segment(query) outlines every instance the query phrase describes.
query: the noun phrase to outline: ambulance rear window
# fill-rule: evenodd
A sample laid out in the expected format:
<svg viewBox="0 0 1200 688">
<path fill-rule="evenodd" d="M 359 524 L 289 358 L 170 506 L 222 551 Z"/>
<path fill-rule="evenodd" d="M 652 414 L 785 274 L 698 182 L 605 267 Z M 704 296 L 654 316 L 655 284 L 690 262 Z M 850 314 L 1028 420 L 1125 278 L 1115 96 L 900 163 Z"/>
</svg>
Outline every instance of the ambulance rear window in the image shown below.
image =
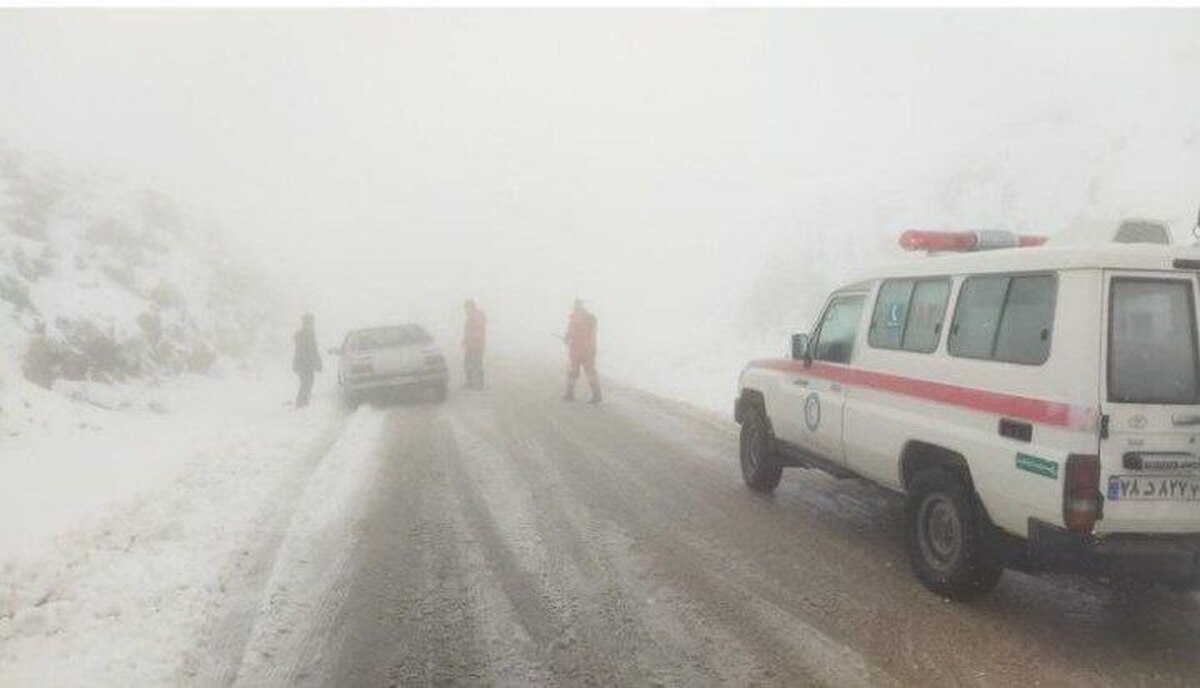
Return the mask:
<svg viewBox="0 0 1200 688">
<path fill-rule="evenodd" d="M 1108 367 L 1109 401 L 1124 403 L 1200 404 L 1200 383 L 1193 288 L 1191 280 L 1165 280 L 1126 278 L 1114 278 L 1111 283 L 1109 356 Z"/>
</svg>

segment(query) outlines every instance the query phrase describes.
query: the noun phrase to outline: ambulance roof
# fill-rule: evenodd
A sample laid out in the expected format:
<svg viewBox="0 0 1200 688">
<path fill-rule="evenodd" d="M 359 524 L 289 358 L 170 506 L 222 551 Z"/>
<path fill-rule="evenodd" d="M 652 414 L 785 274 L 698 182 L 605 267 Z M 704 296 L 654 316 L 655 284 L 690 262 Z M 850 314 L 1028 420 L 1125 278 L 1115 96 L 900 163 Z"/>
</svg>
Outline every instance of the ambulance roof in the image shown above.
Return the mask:
<svg viewBox="0 0 1200 688">
<path fill-rule="evenodd" d="M 868 275 L 859 275 L 854 287 L 863 279 L 875 279 L 951 275 L 1093 269 L 1153 271 L 1182 271 L 1172 265 L 1177 258 L 1200 262 L 1200 247 L 1175 245 L 1110 243 L 1089 245 L 1049 245 L 1038 247 L 1002 249 L 915 257 L 874 270 Z"/>
</svg>

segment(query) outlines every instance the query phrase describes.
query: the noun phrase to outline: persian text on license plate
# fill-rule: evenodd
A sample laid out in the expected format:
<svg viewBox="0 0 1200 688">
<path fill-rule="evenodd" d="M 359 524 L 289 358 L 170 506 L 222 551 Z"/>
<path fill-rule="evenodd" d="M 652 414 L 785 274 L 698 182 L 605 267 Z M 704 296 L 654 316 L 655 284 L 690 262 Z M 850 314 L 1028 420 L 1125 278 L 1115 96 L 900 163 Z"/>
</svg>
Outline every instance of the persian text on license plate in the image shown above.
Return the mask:
<svg viewBox="0 0 1200 688">
<path fill-rule="evenodd" d="M 1200 477 L 1158 477 L 1136 476 L 1111 476 L 1108 485 L 1107 498 L 1112 501 L 1131 500 L 1200 502 Z"/>
</svg>

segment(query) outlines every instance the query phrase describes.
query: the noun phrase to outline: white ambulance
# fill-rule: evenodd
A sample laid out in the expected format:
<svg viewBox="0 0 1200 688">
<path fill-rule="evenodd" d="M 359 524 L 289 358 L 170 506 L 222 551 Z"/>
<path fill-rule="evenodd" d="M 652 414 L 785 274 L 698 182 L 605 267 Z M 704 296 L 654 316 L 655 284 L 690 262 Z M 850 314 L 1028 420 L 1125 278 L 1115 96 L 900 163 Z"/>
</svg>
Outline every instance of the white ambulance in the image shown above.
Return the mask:
<svg viewBox="0 0 1200 688">
<path fill-rule="evenodd" d="M 740 458 L 744 480 L 753 491 L 772 492 L 785 466 L 817 467 L 840 477 L 861 477 L 906 495 L 906 548 L 915 574 L 933 592 L 963 600 L 994 588 L 1004 568 L 1074 571 L 1107 578 L 1158 581 L 1180 589 L 1200 588 L 1200 355 L 1197 330 L 1200 248 L 1171 245 L 1166 226 L 1129 220 L 1104 245 L 1041 245 L 1043 238 L 996 232 L 905 232 L 901 246 L 940 254 L 901 264 L 833 292 L 809 335 L 793 335 L 791 358 L 752 361 L 741 374 L 735 416 L 741 427 Z"/>
</svg>

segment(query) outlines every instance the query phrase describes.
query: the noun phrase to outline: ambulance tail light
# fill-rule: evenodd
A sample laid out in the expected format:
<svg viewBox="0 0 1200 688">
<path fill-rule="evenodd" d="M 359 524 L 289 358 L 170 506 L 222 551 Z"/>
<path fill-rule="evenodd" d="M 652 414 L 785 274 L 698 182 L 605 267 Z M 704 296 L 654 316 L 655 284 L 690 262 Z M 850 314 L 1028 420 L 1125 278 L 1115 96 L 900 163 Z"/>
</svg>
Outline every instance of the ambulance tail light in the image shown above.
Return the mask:
<svg viewBox="0 0 1200 688">
<path fill-rule="evenodd" d="M 1008 231 L 998 230 L 941 231 L 931 230 L 907 230 L 901 234 L 899 241 L 901 248 L 911 251 L 921 250 L 931 252 L 968 252 L 1004 248 L 1030 247 L 1039 246 L 1046 242 L 1046 236 L 1017 234 Z"/>
<path fill-rule="evenodd" d="M 1088 455 L 1069 455 L 1066 461 L 1063 506 L 1063 516 L 1065 525 L 1069 531 L 1079 534 L 1091 534 L 1096 521 L 1100 518 L 1102 504 L 1100 492 L 1100 462 L 1098 456 Z"/>
</svg>

